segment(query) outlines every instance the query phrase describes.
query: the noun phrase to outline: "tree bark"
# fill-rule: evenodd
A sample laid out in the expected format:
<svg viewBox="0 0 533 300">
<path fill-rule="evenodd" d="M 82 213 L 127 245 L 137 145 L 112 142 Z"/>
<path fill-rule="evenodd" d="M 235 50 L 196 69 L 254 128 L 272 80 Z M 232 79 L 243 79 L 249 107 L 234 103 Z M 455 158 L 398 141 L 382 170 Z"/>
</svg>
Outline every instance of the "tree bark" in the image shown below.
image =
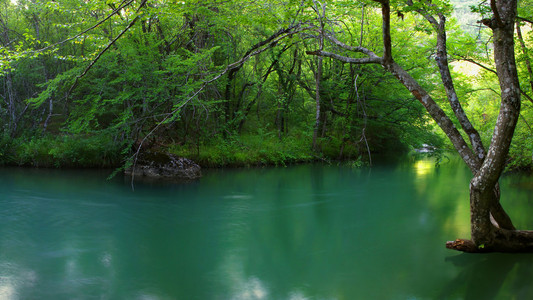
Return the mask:
<svg viewBox="0 0 533 300">
<path fill-rule="evenodd" d="M 495 227 L 490 221 L 490 214 L 494 199 L 493 195 L 493 188 L 497 183 L 503 170 L 520 112 L 520 86 L 515 62 L 514 49 L 514 27 L 516 15 L 516 0 L 490 2 L 494 15 L 491 20 L 484 20 L 484 23 L 492 29 L 494 34 L 494 56 L 501 92 L 501 101 L 500 110 L 488 153 L 479 171 L 470 182 L 471 209 L 471 227 L 472 241 L 478 246 L 484 245 L 497 251 L 505 251 L 522 248 L 521 244 L 527 244 L 524 238 L 533 240 L 533 235 L 521 232 L 520 241 L 508 239 L 518 233 Z"/>
</svg>

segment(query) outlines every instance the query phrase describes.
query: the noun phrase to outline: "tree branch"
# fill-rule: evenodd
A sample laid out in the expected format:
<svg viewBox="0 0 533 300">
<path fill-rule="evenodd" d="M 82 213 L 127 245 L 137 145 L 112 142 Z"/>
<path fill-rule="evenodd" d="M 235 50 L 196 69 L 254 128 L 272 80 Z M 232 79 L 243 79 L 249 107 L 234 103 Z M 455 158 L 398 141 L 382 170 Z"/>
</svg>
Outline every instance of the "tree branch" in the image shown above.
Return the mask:
<svg viewBox="0 0 533 300">
<path fill-rule="evenodd" d="M 348 57 L 325 51 L 322 51 L 318 50 L 316 51 L 306 51 L 307 54 L 312 55 L 327 57 L 333 58 L 340 61 L 347 63 L 356 64 L 381 64 L 383 63 L 383 59 L 379 57 L 352 58 Z"/>
<path fill-rule="evenodd" d="M 91 62 L 84 71 L 84 72 L 76 77 L 75 81 L 67 93 L 66 97 L 68 98 L 74 88 L 76 87 L 79 80 L 80 79 L 87 74 L 87 73 L 95 64 L 108 49 L 134 25 L 139 18 L 139 16 L 136 16 L 128 25 L 125 29 L 121 32 L 101 51 L 99 53 Z M 147 0 L 143 0 L 143 1 L 140 5 L 137 11 L 147 2 Z"/>
<path fill-rule="evenodd" d="M 281 30 L 274 34 L 274 38 L 268 38 L 270 43 L 265 43 L 261 42 L 255 45 L 239 60 L 233 63 L 227 65 L 225 69 L 220 73 L 216 76 L 207 82 L 208 83 L 218 80 L 218 79 L 229 71 L 240 68 L 244 63 L 252 57 L 261 53 L 277 45 L 279 41 L 289 36 L 291 36 L 302 31 L 310 29 L 312 27 L 302 27 L 299 25 L 295 26 L 291 26 L 292 31 Z M 268 44 L 268 47 L 260 48 L 266 45 Z M 249 51 L 254 49 L 256 51 Z"/>
<path fill-rule="evenodd" d="M 135 153 L 129 158 L 133 161 L 132 172 L 132 179 L 131 183 L 133 188 L 134 173 L 136 162 L 142 147 L 147 138 L 151 135 L 162 125 L 174 116 L 184 107 L 204 90 L 208 85 L 217 80 L 229 71 L 240 67 L 252 57 L 261 53 L 274 46 L 282 39 L 302 31 L 310 28 L 303 28 L 298 25 L 288 27 L 292 30 L 280 30 L 267 39 L 271 43 L 265 42 L 260 42 L 253 46 L 240 60 L 226 66 L 226 68 L 214 77 L 204 82 L 195 92 L 179 105 L 174 108 L 173 110 L 163 115 L 166 116 L 152 128 L 147 135 L 143 137 Z M 264 79 L 264 82 L 269 73 L 268 73 Z M 266 45 L 269 47 L 262 47 Z"/>
<path fill-rule="evenodd" d="M 463 130 L 467 135 L 469 139 L 476 156 L 479 167 L 486 154 L 486 151 L 478 131 L 474 127 L 463 109 L 456 92 L 449 66 L 447 48 L 446 25 L 446 18 L 442 13 L 438 13 L 439 20 L 438 20 L 426 10 L 422 8 L 417 10 L 433 27 L 437 35 L 437 51 L 435 59 L 441 76 L 441 80 L 445 89 L 448 101 L 453 111 Z M 413 7 L 413 2 L 409 0 L 408 5 Z M 434 4 L 427 4 L 431 6 Z"/>
<path fill-rule="evenodd" d="M 528 23 L 533 24 L 533 21 L 523 17 L 517 16 L 516 18 L 521 21 L 527 22 Z"/>
<path fill-rule="evenodd" d="M 497 74 L 495 70 L 484 65 L 472 59 L 468 58 L 465 57 L 460 55 L 455 55 L 461 59 L 459 60 L 461 60 L 472 63 L 486 70 L 495 74 Z"/>
<path fill-rule="evenodd" d="M 389 0 L 375 0 L 373 1 L 381 3 L 382 11 L 382 25 L 383 47 L 384 47 L 383 52 L 383 63 L 387 65 L 394 62 L 392 55 L 392 46 L 390 30 L 390 5 Z"/>
<path fill-rule="evenodd" d="M 118 13 L 121 10 L 132 4 L 135 0 L 131 0 L 124 4 L 123 3 L 127 0 L 123 0 L 120 6 L 113 11 L 106 17 L 92 26 L 81 32 L 72 37 L 66 39 L 48 46 L 37 50 L 31 51 L 32 52 L 40 52 L 56 47 L 69 41 L 73 40 L 90 31 L 94 29 L 108 20 L 114 15 Z M 139 8 L 142 7 L 147 0 L 145 0 L 141 5 Z"/>
<path fill-rule="evenodd" d="M 494 14 L 494 18 L 498 26 L 498 27 L 502 27 L 503 25 L 502 19 L 501 19 L 499 11 L 495 0 L 490 0 L 490 2 L 491 10 L 492 10 Z"/>
<path fill-rule="evenodd" d="M 494 74 L 497 74 L 496 70 L 490 68 L 472 59 L 466 58 L 467 57 L 458 56 L 460 59 L 461 60 L 472 63 Z M 532 103 L 533 103 L 533 98 L 526 93 L 520 88 L 520 93 L 525 97 Z"/>
<path fill-rule="evenodd" d="M 325 37 L 329 40 L 336 46 L 349 51 L 362 53 L 367 55 L 373 58 L 380 58 L 375 53 L 368 49 L 363 47 L 357 46 L 359 47 L 353 47 L 345 44 L 340 41 L 334 36 L 330 34 L 325 34 Z"/>
</svg>

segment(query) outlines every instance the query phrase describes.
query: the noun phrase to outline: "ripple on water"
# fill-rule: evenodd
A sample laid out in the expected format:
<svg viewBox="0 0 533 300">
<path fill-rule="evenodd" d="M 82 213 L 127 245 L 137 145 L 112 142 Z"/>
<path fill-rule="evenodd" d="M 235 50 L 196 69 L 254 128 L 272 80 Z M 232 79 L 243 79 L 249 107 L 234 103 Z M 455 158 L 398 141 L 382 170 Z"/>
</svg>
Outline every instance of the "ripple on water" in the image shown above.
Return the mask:
<svg viewBox="0 0 533 300">
<path fill-rule="evenodd" d="M 227 195 L 223 196 L 224 199 L 228 199 L 245 200 L 254 198 L 253 195 L 245 194 L 236 194 L 232 195 Z"/>
</svg>

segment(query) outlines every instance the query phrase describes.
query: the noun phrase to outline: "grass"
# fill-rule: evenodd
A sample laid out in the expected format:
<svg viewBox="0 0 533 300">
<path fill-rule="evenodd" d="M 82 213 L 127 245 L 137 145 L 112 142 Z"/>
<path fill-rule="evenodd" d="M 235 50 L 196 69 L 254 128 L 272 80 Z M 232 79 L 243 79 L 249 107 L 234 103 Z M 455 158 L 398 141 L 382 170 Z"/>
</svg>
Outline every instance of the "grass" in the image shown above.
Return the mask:
<svg viewBox="0 0 533 300">
<path fill-rule="evenodd" d="M 279 165 L 283 166 L 287 164 L 312 161 L 316 158 L 311 150 L 311 142 L 309 138 L 304 136 L 288 136 L 281 139 L 274 135 L 266 134 L 261 134 L 257 135 L 246 135 L 238 137 L 234 137 L 224 140 L 221 138 L 216 138 L 210 141 L 201 143 L 200 145 L 191 144 L 183 145 L 174 145 L 170 147 L 170 152 L 177 155 L 189 158 L 193 160 L 203 167 L 245 167 L 265 165 Z"/>
<path fill-rule="evenodd" d="M 122 163 L 121 146 L 115 143 L 111 137 L 106 135 L 82 136 L 63 135 L 57 136 L 47 135 L 45 136 L 13 139 L 8 142 L 3 141 L 0 145 L 0 164 L 39 167 L 66 167 L 70 168 L 79 167 L 114 167 L 118 166 Z"/>
</svg>

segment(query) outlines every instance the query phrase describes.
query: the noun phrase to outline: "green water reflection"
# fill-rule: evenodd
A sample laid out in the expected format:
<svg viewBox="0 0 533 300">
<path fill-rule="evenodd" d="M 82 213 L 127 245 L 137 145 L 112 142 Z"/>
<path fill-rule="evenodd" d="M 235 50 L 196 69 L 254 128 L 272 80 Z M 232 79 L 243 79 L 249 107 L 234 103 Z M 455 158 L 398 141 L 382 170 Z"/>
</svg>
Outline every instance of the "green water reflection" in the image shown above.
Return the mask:
<svg viewBox="0 0 533 300">
<path fill-rule="evenodd" d="M 75 171 L 6 169 L 0 171 L 2 194 L 0 198 L 0 299 L 500 299 L 525 299 L 533 296 L 533 255 L 466 255 L 444 249 L 445 240 L 469 236 L 468 183 L 470 176 L 467 169 L 456 163 L 448 163 L 435 170 L 433 162 L 424 160 L 359 170 L 335 166 L 309 165 L 284 168 L 208 171 L 204 179 L 194 183 L 136 183 L 134 192 L 124 179 L 105 180 L 107 173 L 100 171 Z M 504 203 L 518 226 L 532 228 L 530 177 L 513 175 L 502 178 Z"/>
</svg>

